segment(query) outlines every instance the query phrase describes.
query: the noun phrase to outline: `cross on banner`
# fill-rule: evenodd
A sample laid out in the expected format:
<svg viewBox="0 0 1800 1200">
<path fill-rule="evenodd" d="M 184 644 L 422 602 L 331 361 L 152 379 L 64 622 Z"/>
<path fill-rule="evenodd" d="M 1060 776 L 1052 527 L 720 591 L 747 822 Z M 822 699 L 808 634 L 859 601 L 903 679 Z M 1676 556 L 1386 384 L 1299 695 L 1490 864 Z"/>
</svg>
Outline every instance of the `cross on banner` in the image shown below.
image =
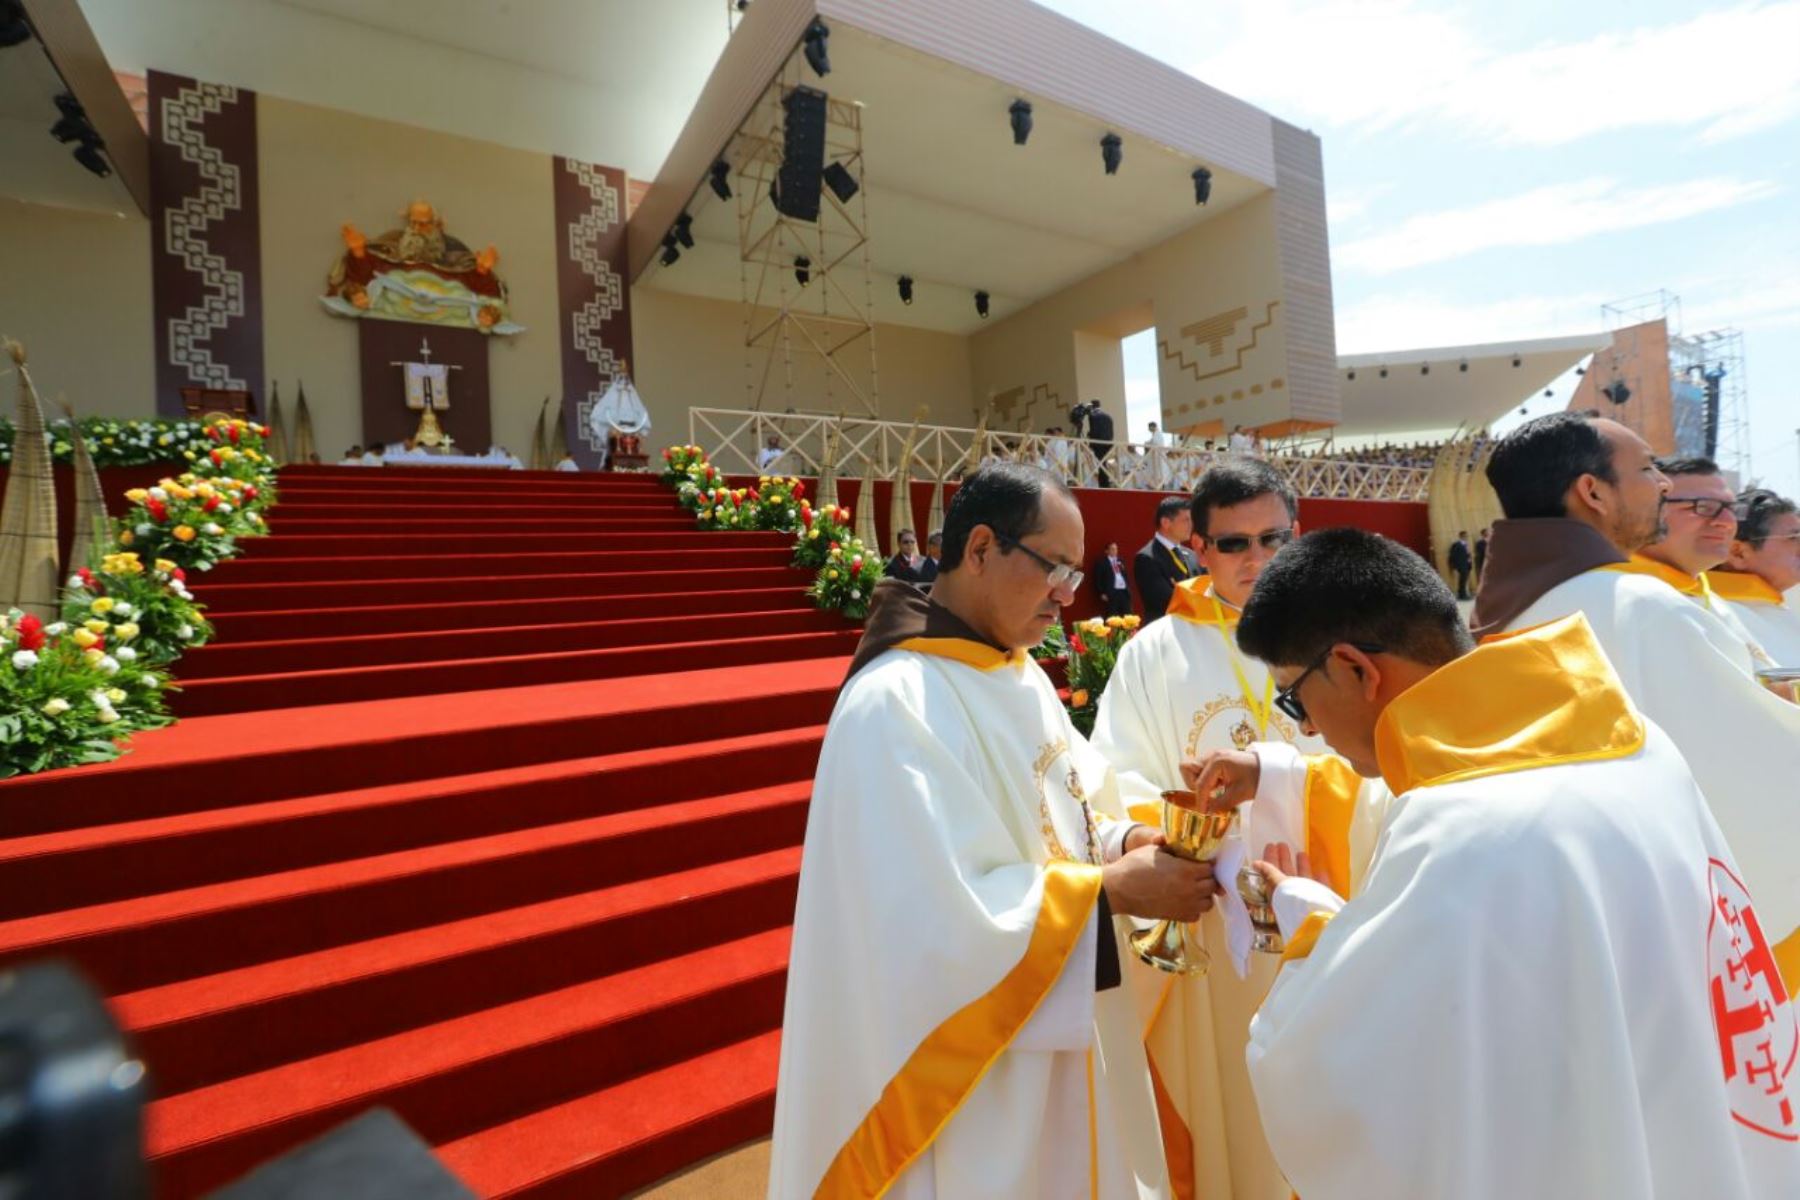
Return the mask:
<svg viewBox="0 0 1800 1200">
<path fill-rule="evenodd" d="M 430 362 L 432 352 L 427 339 L 421 338 L 420 361 L 408 362 L 395 360 L 389 364 L 403 369 L 407 408 L 413 410 L 447 410 L 449 406 L 448 371 L 463 369 L 460 365 Z"/>
</svg>

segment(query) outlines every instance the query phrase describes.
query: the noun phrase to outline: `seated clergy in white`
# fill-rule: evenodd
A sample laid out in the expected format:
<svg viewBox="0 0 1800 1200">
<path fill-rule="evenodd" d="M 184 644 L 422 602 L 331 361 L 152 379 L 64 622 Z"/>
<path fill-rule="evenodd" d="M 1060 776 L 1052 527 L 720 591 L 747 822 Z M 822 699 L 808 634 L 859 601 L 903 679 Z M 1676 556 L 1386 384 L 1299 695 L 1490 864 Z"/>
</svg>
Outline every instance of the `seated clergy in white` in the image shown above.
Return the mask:
<svg viewBox="0 0 1800 1200">
<path fill-rule="evenodd" d="M 1263 1120 L 1278 1159 L 1303 1200 L 1519 1200 L 1526 1197 L 1606 1197 L 1610 1200 L 1746 1200 L 1800 1195 L 1800 1122 L 1792 1074 L 1800 1029 L 1741 873 L 1678 751 L 1631 702 L 1581 615 L 1473 646 L 1449 588 L 1408 548 L 1359 530 L 1337 529 L 1302 537 L 1266 570 L 1239 623 L 1241 648 L 1272 665 L 1284 706 L 1367 778 L 1380 777 L 1392 795 L 1360 893 L 1348 902 L 1296 870 L 1286 847 L 1271 847 L 1264 869 L 1288 948 L 1281 973 L 1253 1023 L 1247 1061 Z M 1263 794 L 1297 790 L 1301 773 L 1253 764 L 1246 773 Z M 1209 763 L 1200 784 L 1234 790 Z"/>
<path fill-rule="evenodd" d="M 1707 578 L 1715 597 L 1727 604 L 1771 658 L 1780 666 L 1800 668 L 1800 611 L 1786 594 L 1800 586 L 1800 505 L 1767 489 L 1753 488 L 1738 496 L 1738 527 L 1724 569 L 1709 572 Z"/>
<path fill-rule="evenodd" d="M 1316 739 L 1302 739 L 1296 722 L 1275 710 L 1273 677 L 1262 663 L 1239 652 L 1234 639 L 1239 612 L 1265 566 L 1294 535 L 1298 500 L 1284 478 L 1263 460 L 1236 456 L 1210 465 L 1193 494 L 1190 507 L 1200 563 L 1209 573 L 1176 583 L 1167 619 L 1147 624 L 1122 650 L 1101 699 L 1092 742 L 1116 770 L 1121 795 L 1132 814 L 1159 824 L 1162 791 L 1183 788 L 1182 763 L 1207 753 L 1262 741 L 1301 742 L 1312 752 L 1324 749 Z M 1138 997 L 1175 1196 L 1229 1196 L 1239 1200 L 1287 1200 L 1290 1193 L 1271 1155 L 1256 1116 L 1243 1056 L 1251 1017 L 1274 978 L 1276 959 L 1253 954 L 1248 978 L 1239 978 L 1229 962 L 1222 924 L 1216 914 L 1201 926 L 1214 963 L 1206 975 L 1181 977 L 1165 973 L 1127 954 L 1126 974 Z M 1263 827 L 1253 806 L 1247 840 L 1257 848 L 1288 833 L 1285 824 Z M 1348 805 L 1318 805 L 1314 814 L 1328 837 L 1352 811 Z"/>
<path fill-rule="evenodd" d="M 1629 556 L 1662 537 L 1661 503 L 1669 487 L 1641 436 L 1616 422 L 1567 411 L 1539 417 L 1508 433 L 1496 446 L 1486 471 L 1508 518 L 1494 524 L 1487 573 L 1473 613 L 1476 635 L 1527 628 L 1576 613 L 1583 613 L 1635 706 L 1666 732 L 1688 764 L 1757 896 L 1760 915 L 1790 986 L 1800 985 L 1800 807 L 1800 707 L 1777 696 L 1755 680 L 1756 660 L 1740 635 L 1662 580 L 1631 569 Z"/>
<path fill-rule="evenodd" d="M 1217 890 L 1209 869 L 1159 850 L 1160 835 L 1126 821 L 1107 765 L 1073 728 L 1052 684 L 1029 655 L 1081 583 L 1083 521 L 1068 487 L 1034 466 L 995 462 L 965 479 L 946 515 L 940 572 L 930 597 L 898 579 L 879 583 L 863 641 L 829 724 L 817 771 L 803 857 L 783 1029 L 769 1196 L 887 1196 L 900 1200 L 1055 1196 L 1160 1197 L 1169 1193 L 1139 1025 L 1119 973 L 1118 921 L 1125 917 L 1198 919 Z"/>
</svg>

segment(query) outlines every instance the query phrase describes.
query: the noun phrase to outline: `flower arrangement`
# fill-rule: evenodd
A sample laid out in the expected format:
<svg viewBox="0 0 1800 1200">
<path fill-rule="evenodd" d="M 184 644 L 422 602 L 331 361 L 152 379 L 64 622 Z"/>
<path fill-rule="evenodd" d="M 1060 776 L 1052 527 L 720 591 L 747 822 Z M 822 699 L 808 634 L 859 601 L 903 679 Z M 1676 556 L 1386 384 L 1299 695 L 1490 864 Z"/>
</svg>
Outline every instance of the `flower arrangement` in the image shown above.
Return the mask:
<svg viewBox="0 0 1800 1200">
<path fill-rule="evenodd" d="M 1069 697 L 1067 702 L 1072 722 L 1085 735 L 1091 735 L 1097 713 L 1098 703 L 1117 661 L 1118 654 L 1140 627 L 1140 617 L 1130 615 L 1088 619 L 1080 622 L 1067 638 Z"/>
<path fill-rule="evenodd" d="M 701 461 L 690 466 L 686 475 L 678 479 L 675 486 L 678 501 L 688 510 L 697 512 L 702 505 L 703 496 L 723 484 L 723 479 L 710 463 Z"/>
<path fill-rule="evenodd" d="M 804 501 L 805 485 L 796 477 L 783 478 L 763 476 L 759 480 L 758 486 L 754 494 L 759 502 L 757 528 L 768 531 L 795 532 L 802 528 L 800 506 Z"/>
<path fill-rule="evenodd" d="M 825 562 L 807 593 L 816 606 L 825 610 L 838 610 L 853 621 L 867 617 L 872 591 L 881 578 L 884 565 L 879 555 L 865 547 L 859 539 L 852 537 L 847 541 L 829 543 Z"/>
<path fill-rule="evenodd" d="M 1032 657 L 1040 662 L 1066 658 L 1068 654 L 1068 639 L 1062 624 L 1058 621 L 1050 626 L 1041 642 L 1031 650 Z"/>
<path fill-rule="evenodd" d="M 742 530 L 749 531 L 759 529 L 761 520 L 760 507 L 754 489 L 718 487 L 704 494 L 696 514 L 700 529 L 710 530 Z"/>
<path fill-rule="evenodd" d="M 203 452 L 208 446 L 205 422 L 191 419 L 122 420 L 89 416 L 77 422 L 97 468 L 127 467 L 182 459 L 188 450 Z M 66 463 L 74 461 L 69 421 L 65 418 L 47 422 L 53 461 Z M 15 431 L 10 421 L 0 420 L 0 465 L 11 463 Z"/>
<path fill-rule="evenodd" d="M 794 567 L 816 571 L 824 567 L 832 545 L 847 543 L 852 540 L 852 514 L 850 508 L 834 505 L 826 505 L 815 509 L 802 500 L 801 524 L 796 541 L 792 562 Z"/>
<path fill-rule="evenodd" d="M 214 632 L 187 586 L 185 570 L 170 559 L 157 559 L 147 569 L 137 553 L 127 551 L 105 555 L 99 572 L 82 567 L 70 578 L 63 605 L 64 623 L 81 627 L 92 621 L 110 622 L 122 628 L 97 632 L 123 642 L 115 653 L 125 661 L 136 661 L 148 667 L 166 666 L 187 650 L 206 644 Z M 121 631 L 132 635 L 120 639 Z"/>
<path fill-rule="evenodd" d="M 677 487 L 682 480 L 692 478 L 691 471 L 695 466 L 707 466 L 707 455 L 697 444 L 665 448 L 662 453 L 664 464 L 661 474 L 661 480 L 666 486 Z"/>
<path fill-rule="evenodd" d="M 263 512 L 275 499 L 274 469 L 262 446 L 267 428 L 247 421 L 222 419 L 206 427 L 204 447 L 183 452 L 194 467 L 176 478 L 163 478 L 154 488 L 129 490 L 125 496 L 132 506 L 116 523 L 117 545 L 144 558 L 168 560 L 184 570 L 205 570 L 238 553 L 237 540 L 268 532 Z"/>
<path fill-rule="evenodd" d="M 122 741 L 132 733 L 169 724 L 162 696 L 169 680 L 146 664 L 133 647 L 142 629 L 125 614 L 115 621 L 113 612 L 75 624 L 65 621 L 46 624 L 39 617 L 14 610 L 0 616 L 0 777 L 108 760 L 122 753 Z"/>
</svg>

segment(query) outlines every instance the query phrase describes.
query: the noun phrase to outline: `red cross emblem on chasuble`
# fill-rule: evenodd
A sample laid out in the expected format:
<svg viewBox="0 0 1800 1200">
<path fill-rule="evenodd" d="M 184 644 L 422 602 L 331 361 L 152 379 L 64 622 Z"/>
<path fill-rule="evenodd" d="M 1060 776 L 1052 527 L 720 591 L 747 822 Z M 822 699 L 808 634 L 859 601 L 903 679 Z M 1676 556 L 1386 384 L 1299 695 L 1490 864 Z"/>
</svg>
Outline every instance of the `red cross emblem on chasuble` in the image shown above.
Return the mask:
<svg viewBox="0 0 1800 1200">
<path fill-rule="evenodd" d="M 1723 862 L 1708 860 L 1712 909 L 1707 938 L 1711 1004 L 1727 1088 L 1734 1117 L 1746 1127 L 1785 1141 L 1800 1141 L 1800 1125 L 1786 1084 L 1800 1052 L 1800 1029 L 1789 997 L 1744 885 Z"/>
</svg>

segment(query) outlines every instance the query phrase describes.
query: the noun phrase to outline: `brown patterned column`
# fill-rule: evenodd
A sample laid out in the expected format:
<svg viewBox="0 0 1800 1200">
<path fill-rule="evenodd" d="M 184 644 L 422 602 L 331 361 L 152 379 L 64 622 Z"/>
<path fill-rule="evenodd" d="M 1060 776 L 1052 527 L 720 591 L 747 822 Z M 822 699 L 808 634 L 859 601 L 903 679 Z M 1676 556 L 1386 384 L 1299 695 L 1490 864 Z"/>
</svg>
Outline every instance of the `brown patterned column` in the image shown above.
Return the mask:
<svg viewBox="0 0 1800 1200">
<path fill-rule="evenodd" d="M 182 386 L 252 391 L 257 412 L 263 411 L 263 364 L 257 139 L 255 93 L 154 71 L 149 74 L 149 92 L 153 297 L 157 359 L 157 412 L 170 416 L 182 413 Z"/>
<path fill-rule="evenodd" d="M 562 417 L 570 451 L 583 469 L 596 469 L 604 442 L 595 438 L 588 424 L 592 409 L 604 393 L 620 363 L 631 356 L 629 289 L 625 281 L 626 178 L 623 170 L 557 157 L 553 159 L 553 191 L 559 244 L 557 256 L 563 391 Z"/>
</svg>

